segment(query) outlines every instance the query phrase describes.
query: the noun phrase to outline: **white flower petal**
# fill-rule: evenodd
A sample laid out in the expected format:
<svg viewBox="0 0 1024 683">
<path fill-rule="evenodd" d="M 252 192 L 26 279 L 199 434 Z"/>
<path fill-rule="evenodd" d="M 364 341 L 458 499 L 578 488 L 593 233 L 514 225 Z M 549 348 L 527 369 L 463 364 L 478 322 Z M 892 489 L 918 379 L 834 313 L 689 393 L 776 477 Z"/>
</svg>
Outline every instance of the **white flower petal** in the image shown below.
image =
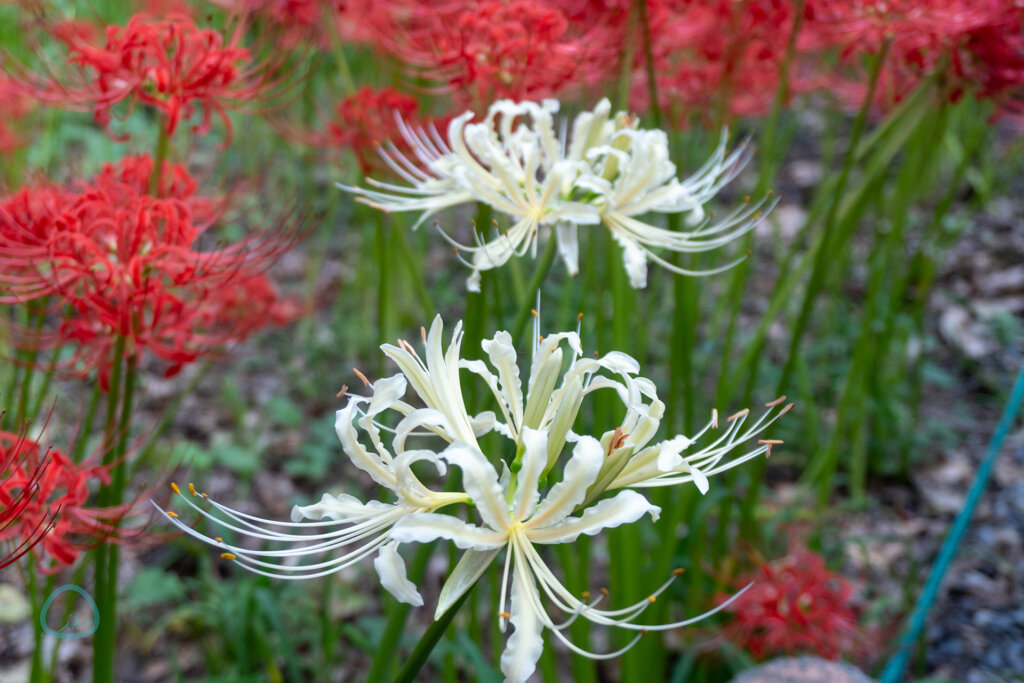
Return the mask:
<svg viewBox="0 0 1024 683">
<path fill-rule="evenodd" d="M 526 518 L 533 512 L 539 499 L 539 480 L 545 468 L 547 461 L 547 432 L 526 427 L 522 434 L 524 449 L 521 462 L 521 467 L 517 475 L 517 488 L 514 495 L 515 499 L 515 506 L 514 517 L 519 520 Z"/>
<path fill-rule="evenodd" d="M 358 404 L 358 400 L 354 398 L 349 401 L 347 406 L 336 413 L 335 429 L 344 451 L 354 465 L 367 473 L 380 485 L 393 490 L 396 485 L 393 473 L 385 464 L 378 453 L 370 453 L 359 443 L 353 422 Z"/>
<path fill-rule="evenodd" d="M 498 481 L 498 475 L 491 463 L 476 449 L 464 444 L 454 444 L 444 451 L 443 456 L 448 462 L 459 467 L 463 473 L 463 488 L 475 504 L 478 512 L 486 525 L 495 530 L 506 531 L 510 528 L 509 507 L 504 497 L 504 492 Z"/>
<path fill-rule="evenodd" d="M 305 506 L 294 506 L 291 512 L 291 522 L 299 522 L 304 519 L 317 520 L 329 519 L 344 522 L 358 522 L 393 511 L 394 506 L 377 501 L 362 502 L 350 495 L 346 494 L 333 495 L 329 493 L 324 493 L 320 502 Z"/>
<path fill-rule="evenodd" d="M 604 461 L 604 452 L 597 440 L 590 436 L 580 436 L 577 440 L 572 456 L 565 466 L 561 480 L 551 488 L 534 515 L 528 522 L 529 526 L 548 526 L 562 521 L 572 513 L 575 508 L 585 500 L 587 491 L 597 479 Z"/>
<path fill-rule="evenodd" d="M 500 551 L 501 547 L 487 550 L 480 550 L 470 549 L 465 551 L 442 588 L 439 596 L 434 618 L 438 619 L 468 590 L 474 585 Z"/>
<path fill-rule="evenodd" d="M 534 604 L 538 598 L 534 578 L 525 567 L 520 568 L 517 557 L 516 570 L 512 579 L 511 602 L 511 622 L 515 630 L 508 639 L 500 660 L 501 670 L 506 677 L 506 683 L 525 683 L 534 672 L 543 650 L 543 639 L 542 634 L 543 624 Z"/>
<path fill-rule="evenodd" d="M 397 549 L 399 544 L 395 542 L 388 542 L 380 548 L 378 555 L 374 560 L 374 566 L 379 576 L 382 586 L 399 601 L 415 606 L 423 606 L 423 600 L 416 587 L 407 577 L 405 563 Z"/>
<path fill-rule="evenodd" d="M 660 513 L 660 508 L 650 503 L 640 494 L 631 490 L 624 490 L 613 498 L 604 500 L 586 509 L 581 517 L 572 517 L 554 525 L 538 529 L 533 527 L 527 530 L 528 538 L 535 543 L 549 544 L 573 542 L 581 534 L 594 535 L 607 528 L 612 528 L 639 520 L 645 514 L 650 514 L 655 521 Z"/>
<path fill-rule="evenodd" d="M 556 235 L 559 254 L 565 264 L 570 276 L 576 276 L 579 271 L 579 249 L 577 233 L 578 231 L 577 223 L 567 220 L 560 220 L 556 225 Z"/>
<path fill-rule="evenodd" d="M 507 541 L 507 535 L 493 530 L 468 524 L 450 515 L 435 513 L 413 513 L 403 518 L 391 529 L 390 537 L 400 542 L 413 542 L 426 543 L 442 538 L 452 541 L 458 548 L 485 550 L 503 547 Z"/>
</svg>

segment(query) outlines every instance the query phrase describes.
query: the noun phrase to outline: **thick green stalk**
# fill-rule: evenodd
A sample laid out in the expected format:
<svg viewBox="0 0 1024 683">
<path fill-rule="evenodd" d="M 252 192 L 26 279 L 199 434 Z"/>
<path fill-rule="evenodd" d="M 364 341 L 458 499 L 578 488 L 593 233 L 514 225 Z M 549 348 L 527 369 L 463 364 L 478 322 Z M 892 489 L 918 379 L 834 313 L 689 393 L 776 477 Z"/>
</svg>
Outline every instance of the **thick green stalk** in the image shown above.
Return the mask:
<svg viewBox="0 0 1024 683">
<path fill-rule="evenodd" d="M 411 609 L 410 605 L 393 601 L 387 611 L 387 620 L 379 646 L 366 679 L 366 683 L 381 683 L 389 678 L 398 659 L 399 645 Z M 413 582 L 417 582 L 423 575 L 433 551 L 433 544 L 425 544 L 417 548 L 410 566 L 408 576 Z"/>
<path fill-rule="evenodd" d="M 43 683 L 46 679 L 46 673 L 43 669 L 42 656 L 43 635 L 41 623 L 41 602 L 38 584 L 36 564 L 34 552 L 30 551 L 28 555 L 27 567 L 28 575 L 27 581 L 32 613 L 33 651 L 31 660 L 30 683 Z"/>
<path fill-rule="evenodd" d="M 471 588 L 464 593 L 450 608 L 428 627 L 396 678 L 394 683 L 411 683 L 418 680 L 418 675 L 429 656 L 466 600 L 473 589 Z M 386 653 L 391 657 L 394 653 Z"/>
<path fill-rule="evenodd" d="M 150 180 L 149 187 L 149 194 L 157 197 L 161 182 L 164 163 L 167 159 L 169 144 L 170 140 L 165 123 L 162 119 L 159 122 L 160 126 L 157 140 L 156 151 L 154 159 L 154 166 Z"/>
<path fill-rule="evenodd" d="M 377 338 L 378 343 L 392 342 L 393 333 L 392 299 L 391 294 L 392 277 L 391 270 L 391 251 L 389 247 L 389 233 L 393 231 L 382 213 L 376 213 L 375 254 L 377 270 L 377 290 L 376 294 L 378 331 Z M 384 358 L 381 354 L 378 358 L 378 376 L 384 376 Z"/>
<path fill-rule="evenodd" d="M 396 228 L 391 232 L 407 266 L 417 298 L 423 311 L 425 320 L 428 320 L 434 316 L 437 310 L 433 304 L 422 273 L 419 260 L 412 252 L 404 229 Z"/>
<path fill-rule="evenodd" d="M 803 0 L 797 0 L 793 4 L 794 17 L 783 61 L 780 67 L 779 83 L 768 120 L 763 130 L 759 143 L 760 174 L 755 196 L 770 189 L 784 153 L 778 153 L 775 144 L 782 110 L 789 98 L 789 79 L 790 67 L 795 53 L 796 41 L 803 19 Z M 728 377 L 741 301 L 751 269 L 750 259 L 746 259 L 734 268 L 730 282 L 727 296 L 729 316 L 721 354 L 722 361 L 716 389 L 715 408 L 728 409 L 725 403 L 728 398 Z M 749 252 L 753 246 L 753 230 L 744 237 L 743 248 Z"/>
<path fill-rule="evenodd" d="M 100 622 L 93 638 L 93 683 L 112 683 L 114 679 L 114 617 L 106 611 L 110 605 L 108 592 L 112 591 L 116 592 L 116 586 L 112 587 L 108 584 L 109 566 L 108 543 L 100 544 L 94 551 L 95 563 L 94 579 L 95 585 L 95 596 L 99 613 Z M 116 450 L 114 446 L 115 441 L 126 341 L 124 335 L 119 335 L 116 340 L 111 366 L 111 375 L 109 380 L 104 437 L 104 445 L 106 449 L 103 460 L 104 465 L 109 465 L 114 462 Z M 98 503 L 100 507 L 111 506 L 113 484 L 101 488 L 98 494 Z"/>
<path fill-rule="evenodd" d="M 557 241 L 553 233 L 546 244 L 527 287 L 525 300 L 521 301 L 511 332 L 513 343 L 520 340 L 531 317 L 531 311 L 534 307 L 537 293 L 541 288 L 548 273 L 554 261 L 557 251 Z"/>
<path fill-rule="evenodd" d="M 835 228 L 836 220 L 854 162 L 856 150 L 867 121 L 867 117 L 873 100 L 882 66 L 887 55 L 889 42 L 886 42 L 872 64 L 867 92 L 861 108 L 855 120 L 843 166 L 823 228 L 823 238 L 816 256 L 810 279 L 802 300 L 798 316 L 792 330 L 786 364 L 784 366 L 776 390 L 776 394 L 781 394 L 787 386 L 789 377 L 795 366 L 803 335 L 806 329 L 815 300 L 823 285 L 831 264 L 832 246 L 835 239 Z"/>
</svg>

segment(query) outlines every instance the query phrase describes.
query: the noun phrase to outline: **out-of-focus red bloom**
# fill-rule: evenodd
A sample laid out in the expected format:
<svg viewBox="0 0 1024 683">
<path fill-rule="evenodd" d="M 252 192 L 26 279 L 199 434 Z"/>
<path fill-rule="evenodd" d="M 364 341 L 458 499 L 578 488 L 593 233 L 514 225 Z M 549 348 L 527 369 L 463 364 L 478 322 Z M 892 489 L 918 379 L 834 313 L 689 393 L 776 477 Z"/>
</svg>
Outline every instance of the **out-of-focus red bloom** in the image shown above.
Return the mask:
<svg viewBox="0 0 1024 683">
<path fill-rule="evenodd" d="M 77 77 L 60 78 L 58 82 L 33 75 L 25 76 L 23 86 L 37 97 L 68 107 L 92 109 L 96 120 L 109 130 L 114 106 L 127 102 L 127 116 L 137 103 L 153 107 L 162 113 L 167 134 L 173 134 L 181 121 L 190 119 L 200 109 L 202 113 L 201 121 L 193 128 L 198 133 L 209 132 L 213 113 L 222 120 L 230 138 L 231 124 L 226 112 L 230 108 L 250 104 L 279 83 L 275 67 L 269 62 L 255 63 L 249 50 L 241 45 L 245 27 L 238 23 L 226 36 L 212 29 L 200 29 L 187 14 L 171 13 L 161 19 L 138 13 L 124 26 L 107 26 L 104 44 L 99 45 L 77 32 L 64 31 L 60 37 L 68 46 L 68 63 L 79 68 Z"/>
<path fill-rule="evenodd" d="M 756 658 L 761 659 L 780 654 L 812 653 L 828 659 L 835 659 L 858 649 L 860 640 L 856 613 L 851 605 L 852 587 L 844 577 L 827 569 L 821 556 L 807 550 L 799 550 L 738 579 L 733 585 L 738 589 L 754 581 L 753 586 L 725 609 L 736 617 L 723 631 L 723 635 Z M 719 595 L 719 604 L 728 599 L 729 595 Z"/>
<path fill-rule="evenodd" d="M 372 18 L 378 46 L 396 57 L 416 74 L 436 82 L 441 90 L 451 90 L 463 104 L 485 104 L 499 98 L 536 99 L 557 94 L 568 87 L 590 84 L 607 76 L 606 66 L 613 62 L 619 46 L 606 44 L 587 33 L 587 26 L 571 26 L 563 13 L 556 5 L 536 0 L 481 1 L 447 0 L 440 3 L 426 0 L 401 0 L 379 4 Z"/>
<path fill-rule="evenodd" d="M 859 59 L 863 55 L 878 55 L 886 45 L 887 51 L 875 100 L 882 106 L 890 106 L 910 92 L 927 76 L 938 71 L 947 96 L 954 101 L 967 91 L 994 100 L 1002 107 L 1011 111 L 1018 109 L 1020 98 L 1019 90 L 1024 81 L 1024 4 L 1001 0 L 809 0 L 805 24 L 800 40 L 802 50 L 837 48 L 845 64 L 852 68 L 852 74 L 832 74 L 831 89 L 855 106 L 863 102 L 867 81 Z"/>
<path fill-rule="evenodd" d="M 390 88 L 376 90 L 365 86 L 354 94 L 344 99 L 337 107 L 334 119 L 327 126 L 325 142 L 340 147 L 350 148 L 357 157 L 363 172 L 368 173 L 380 166 L 380 158 L 376 151 L 377 146 L 387 141 L 391 141 L 405 152 L 407 148 L 396 117 L 409 124 L 415 124 L 419 105 L 416 99 Z"/>
<path fill-rule="evenodd" d="M 9 461 L 5 477 L 0 484 L 0 509 L 17 509 L 17 514 L 5 525 L 0 527 L 0 540 L 19 544 L 22 553 L 30 550 L 40 561 L 48 557 L 50 562 L 40 562 L 38 568 L 47 574 L 74 562 L 82 552 L 104 541 L 119 542 L 133 538 L 140 530 L 135 527 L 129 529 L 122 526 L 123 520 L 135 510 L 136 502 L 101 508 L 89 506 L 90 484 L 109 484 L 109 466 L 98 465 L 91 459 L 77 465 L 57 448 L 44 449 L 37 441 L 26 438 L 25 433 L 0 432 L 0 462 Z"/>
<path fill-rule="evenodd" d="M 276 294 L 269 282 L 260 281 L 267 264 L 288 244 L 280 233 L 257 234 L 239 243 L 210 250 L 199 249 L 209 226 L 218 215 L 219 203 L 195 195 L 196 183 L 181 165 L 165 164 L 155 197 L 147 192 L 154 165 L 149 156 L 127 157 L 116 165 L 107 165 L 89 185 L 61 194 L 42 187 L 38 195 L 28 188 L 6 202 L 7 226 L 0 211 L 0 285 L 0 300 L 15 304 L 49 295 L 50 306 L 61 313 L 58 329 L 36 332 L 15 328 L 15 343 L 32 348 L 54 348 L 70 343 L 77 349 L 72 365 L 86 372 L 98 369 L 101 385 L 106 388 L 117 337 L 125 338 L 125 352 L 139 359 L 147 350 L 169 364 L 168 375 L 177 372 L 183 365 L 245 338 L 258 328 L 292 319 L 281 311 L 299 311 L 287 301 L 275 308 L 266 300 Z M 241 307 L 235 294 L 237 283 L 248 283 L 256 297 L 248 309 Z"/>
<path fill-rule="evenodd" d="M 649 0 L 648 5 L 652 51 L 661 109 L 677 118 L 694 116 L 709 121 L 716 116 L 758 116 L 769 110 L 778 89 L 782 66 L 794 19 L 794 4 L 786 0 Z M 645 45 L 637 43 L 635 47 L 636 60 L 632 104 L 637 109 L 646 109 L 650 105 L 645 64 Z M 639 41 L 641 35 L 637 34 L 627 40 Z"/>
<path fill-rule="evenodd" d="M 16 434 L 0 430 L 0 550 L 7 554 L 0 554 L 0 570 L 15 562 L 35 547 L 54 526 L 56 521 L 56 513 L 52 511 L 35 520 L 34 526 L 26 521 L 24 515 L 36 506 L 35 500 L 41 488 L 40 482 L 48 463 L 46 457 L 34 458 L 32 462 L 26 462 L 33 449 L 27 446 L 24 430 Z"/>
</svg>

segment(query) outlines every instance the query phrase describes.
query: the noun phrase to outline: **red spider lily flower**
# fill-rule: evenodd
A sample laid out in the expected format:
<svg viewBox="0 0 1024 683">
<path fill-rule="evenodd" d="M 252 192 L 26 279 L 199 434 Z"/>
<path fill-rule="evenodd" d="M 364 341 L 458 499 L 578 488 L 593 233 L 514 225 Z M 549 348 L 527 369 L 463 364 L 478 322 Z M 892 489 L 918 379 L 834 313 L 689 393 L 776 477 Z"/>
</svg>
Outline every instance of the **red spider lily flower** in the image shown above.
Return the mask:
<svg viewBox="0 0 1024 683">
<path fill-rule="evenodd" d="M 438 3 L 425 0 L 404 0 L 380 4 L 371 18 L 379 47 L 395 56 L 416 74 L 438 83 L 439 89 L 452 91 L 462 103 L 481 105 L 500 98 L 537 99 L 554 95 L 568 87 L 591 83 L 607 76 L 607 65 L 614 62 L 618 46 L 607 44 L 587 32 L 587 27 L 571 26 L 558 6 L 535 0 L 522 0 L 470 2 L 454 0 Z"/>
<path fill-rule="evenodd" d="M 107 165 L 91 183 L 39 210 L 40 200 L 26 190 L 17 196 L 20 215 L 43 219 L 20 225 L 15 211 L 8 211 L 10 227 L 0 231 L 0 285 L 6 285 L 7 293 L 0 291 L 0 302 L 17 303 L 50 295 L 50 302 L 61 314 L 57 329 L 35 331 L 14 327 L 9 333 L 18 346 L 49 350 L 70 343 L 77 349 L 69 365 L 86 373 L 98 370 L 101 386 L 106 387 L 118 337 L 124 338 L 126 354 L 139 360 L 147 350 L 170 365 L 169 374 L 177 372 L 183 365 L 245 338 L 257 329 L 290 320 L 301 311 L 286 299 L 276 309 L 267 302 L 277 293 L 266 283 L 257 283 L 267 265 L 290 244 L 282 232 L 256 233 L 241 242 L 211 250 L 200 250 L 208 228 L 221 211 L 218 203 L 195 195 L 196 182 L 181 165 L 165 164 L 156 197 L 147 192 L 154 165 L 148 156 L 124 158 L 118 165 Z M 237 283 L 250 283 L 256 296 L 247 320 L 238 314 L 239 306 L 223 304 Z"/>
<path fill-rule="evenodd" d="M 884 45 L 888 50 L 880 77 L 875 103 L 889 107 L 910 92 L 929 74 L 940 71 L 947 98 L 955 101 L 966 92 L 993 99 L 1006 109 L 1015 110 L 1024 76 L 1024 6 L 999 0 L 861 0 L 853 2 L 834 0 L 814 0 L 808 4 L 804 31 L 800 40 L 803 49 L 838 48 L 845 63 L 856 68 L 860 56 L 880 54 Z M 854 68 L 851 75 L 831 74 L 831 89 L 855 107 L 862 103 L 866 87 L 863 69 Z"/>
<path fill-rule="evenodd" d="M 821 556 L 802 549 L 736 580 L 735 587 L 741 587 L 753 582 L 753 586 L 741 597 L 725 608 L 736 617 L 723 631 L 723 635 L 759 660 L 781 654 L 812 653 L 828 659 L 837 659 L 858 649 L 861 639 L 857 626 L 857 615 L 851 604 L 853 589 L 844 577 L 827 569 Z M 724 602 L 730 596 L 720 595 L 717 602 Z"/>
<path fill-rule="evenodd" d="M 200 29 L 187 14 L 172 13 L 158 19 L 146 14 L 136 14 L 123 26 L 107 26 L 104 44 L 99 45 L 74 32 L 61 34 L 68 47 L 67 63 L 79 67 L 77 77 L 51 80 L 28 74 L 21 81 L 36 97 L 68 107 L 91 109 L 97 122 L 109 130 L 115 106 L 127 101 L 126 117 L 137 103 L 155 108 L 162 114 L 165 131 L 172 136 L 181 121 L 190 119 L 201 109 L 202 119 L 192 129 L 201 135 L 209 131 L 214 113 L 225 123 L 229 140 L 232 128 L 226 109 L 248 105 L 280 84 L 277 74 L 279 64 L 273 60 L 256 63 L 249 49 L 241 45 L 245 27 L 238 23 L 226 36 L 212 29 Z"/>
<path fill-rule="evenodd" d="M 335 117 L 328 125 L 322 142 L 349 149 L 355 153 L 364 174 L 380 168 L 380 156 L 376 150 L 379 145 L 390 140 L 405 152 L 409 148 L 404 142 L 399 120 L 412 124 L 417 116 L 419 106 L 417 100 L 392 88 L 374 89 L 365 86 L 354 94 L 341 101 L 337 107 Z"/>
<path fill-rule="evenodd" d="M 122 542 L 137 539 L 142 532 L 139 526 L 126 527 L 123 522 L 129 515 L 133 515 L 141 496 L 131 503 L 106 507 L 89 506 L 90 485 L 108 484 L 110 480 L 110 466 L 99 465 L 90 459 L 78 465 L 57 448 L 44 449 L 37 441 L 26 438 L 24 434 L 0 433 L 0 461 L 7 459 L 11 462 L 0 488 L 0 508 L 18 511 L 0 530 L 0 541 L 17 541 L 21 553 L 31 552 L 40 560 L 48 558 L 50 562 L 37 565 L 43 573 L 52 573 L 62 566 L 74 563 L 82 552 L 102 542 Z"/>
<path fill-rule="evenodd" d="M 788 41 L 794 19 L 793 3 L 782 0 L 682 0 L 675 2 L 657 0 L 649 3 L 651 47 L 661 109 L 677 118 L 684 119 L 692 114 L 708 122 L 717 116 L 759 116 L 769 110 L 776 95 Z M 637 45 L 632 105 L 641 110 L 649 107 L 644 45 Z"/>
<path fill-rule="evenodd" d="M 23 522 L 23 515 L 34 505 L 33 500 L 39 493 L 41 479 L 49 462 L 45 456 L 29 464 L 24 462 L 32 449 L 27 447 L 24 429 L 16 434 L 0 431 L 0 549 L 4 547 L 3 539 L 10 537 L 14 542 L 5 555 L 0 555 L 0 570 L 12 564 L 34 548 L 54 527 L 56 520 L 56 512 L 52 511 L 36 520 L 35 526 Z"/>
</svg>

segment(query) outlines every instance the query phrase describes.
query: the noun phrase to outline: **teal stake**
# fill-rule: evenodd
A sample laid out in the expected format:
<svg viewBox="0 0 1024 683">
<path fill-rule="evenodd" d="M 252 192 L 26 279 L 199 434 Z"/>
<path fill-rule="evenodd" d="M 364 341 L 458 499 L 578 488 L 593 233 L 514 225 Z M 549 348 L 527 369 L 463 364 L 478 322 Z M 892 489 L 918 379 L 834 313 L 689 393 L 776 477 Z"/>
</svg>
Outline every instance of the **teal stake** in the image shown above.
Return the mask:
<svg viewBox="0 0 1024 683">
<path fill-rule="evenodd" d="M 880 678 L 880 683 L 897 683 L 902 679 L 913 645 L 919 638 L 923 630 L 928 611 L 936 599 L 939 587 L 946 572 L 970 523 L 975 508 L 983 493 L 999 450 L 1010 429 L 1024 399 L 1024 367 L 1022 367 L 1010 398 L 987 450 L 986 455 L 978 470 L 963 507 L 954 520 L 910 618 L 908 628 L 901 640 L 899 648 L 885 667 Z"/>
</svg>

